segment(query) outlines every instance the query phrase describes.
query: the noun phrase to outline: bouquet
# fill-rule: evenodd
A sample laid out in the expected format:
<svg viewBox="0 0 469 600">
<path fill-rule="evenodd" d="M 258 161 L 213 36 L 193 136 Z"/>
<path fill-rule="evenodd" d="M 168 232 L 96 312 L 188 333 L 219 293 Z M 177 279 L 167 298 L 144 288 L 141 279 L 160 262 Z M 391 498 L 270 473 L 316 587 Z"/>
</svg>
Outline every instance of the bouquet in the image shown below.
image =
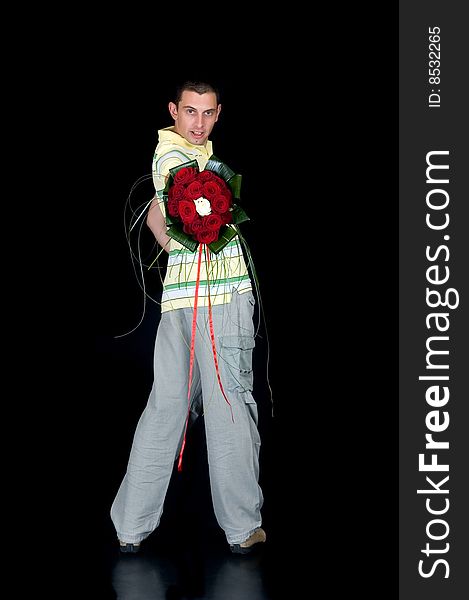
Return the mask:
<svg viewBox="0 0 469 600">
<path fill-rule="evenodd" d="M 200 171 L 196 160 L 189 161 L 171 169 L 163 194 L 166 211 L 167 234 L 190 250 L 195 252 L 199 244 L 206 244 L 212 252 L 219 253 L 237 233 L 236 225 L 249 219 L 244 210 L 234 202 L 240 198 L 241 175 L 235 173 L 226 165 L 212 155 L 206 165 L 204 170 Z"/>
</svg>

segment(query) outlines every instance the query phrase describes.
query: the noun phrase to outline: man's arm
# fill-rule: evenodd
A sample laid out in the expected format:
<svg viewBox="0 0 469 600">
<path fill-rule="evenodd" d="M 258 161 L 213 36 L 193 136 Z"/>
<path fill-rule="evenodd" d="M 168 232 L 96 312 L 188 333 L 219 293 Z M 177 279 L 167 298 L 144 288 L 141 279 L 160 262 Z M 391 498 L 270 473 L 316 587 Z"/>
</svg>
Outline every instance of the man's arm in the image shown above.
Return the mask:
<svg viewBox="0 0 469 600">
<path fill-rule="evenodd" d="M 146 221 L 148 226 L 154 235 L 158 243 L 168 252 L 171 238 L 166 234 L 167 226 L 162 212 L 159 205 L 161 201 L 156 195 L 149 208 Z"/>
<path fill-rule="evenodd" d="M 160 196 L 165 186 L 170 169 L 190 160 L 190 157 L 183 154 L 181 150 L 175 146 L 174 148 L 161 154 L 155 153 L 152 165 L 152 172 L 154 187 L 155 185 L 156 195 L 151 204 L 148 213 L 146 223 L 153 233 L 158 243 L 169 253 L 170 249 L 170 242 L 171 238 L 166 234 L 167 228 L 165 218 L 161 206 L 162 200 Z"/>
</svg>

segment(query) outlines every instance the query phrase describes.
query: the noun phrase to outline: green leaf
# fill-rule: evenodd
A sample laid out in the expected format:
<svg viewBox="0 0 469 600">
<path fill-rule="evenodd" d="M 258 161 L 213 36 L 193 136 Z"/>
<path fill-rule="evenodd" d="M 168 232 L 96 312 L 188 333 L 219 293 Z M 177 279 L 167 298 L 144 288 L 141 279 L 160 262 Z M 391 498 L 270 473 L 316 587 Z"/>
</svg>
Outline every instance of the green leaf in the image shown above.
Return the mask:
<svg viewBox="0 0 469 600">
<path fill-rule="evenodd" d="M 240 174 L 235 174 L 227 183 L 231 189 L 233 196 L 235 199 L 239 199 L 240 197 L 241 183 L 242 179 L 242 175 Z"/>
<path fill-rule="evenodd" d="M 199 243 L 190 236 L 183 231 L 181 225 L 175 223 L 170 226 L 167 230 L 167 235 L 183 245 L 194 253 L 197 248 Z"/>
<path fill-rule="evenodd" d="M 167 226 L 172 225 L 178 223 L 169 213 L 168 206 L 168 195 L 164 193 L 163 194 L 163 199 L 165 210 L 165 219 Z"/>
<path fill-rule="evenodd" d="M 238 205 L 234 204 L 233 206 L 232 217 L 232 221 L 234 224 L 238 224 L 248 220 L 250 220 L 250 219 L 244 210 Z"/>
<path fill-rule="evenodd" d="M 219 236 L 218 240 L 213 242 L 208 245 L 209 249 L 216 254 L 220 252 L 227 244 L 228 242 L 236 236 L 237 232 L 232 228 L 225 225 L 224 227 L 220 229 Z"/>
<path fill-rule="evenodd" d="M 166 224 L 169 226 L 177 223 L 178 222 L 174 220 L 173 217 L 170 216 L 167 209 L 167 204 L 166 206 Z"/>
<path fill-rule="evenodd" d="M 205 170 L 209 170 L 213 172 L 219 176 L 227 182 L 232 178 L 235 174 L 227 165 L 222 162 L 216 157 L 212 155 L 205 166 Z"/>
</svg>

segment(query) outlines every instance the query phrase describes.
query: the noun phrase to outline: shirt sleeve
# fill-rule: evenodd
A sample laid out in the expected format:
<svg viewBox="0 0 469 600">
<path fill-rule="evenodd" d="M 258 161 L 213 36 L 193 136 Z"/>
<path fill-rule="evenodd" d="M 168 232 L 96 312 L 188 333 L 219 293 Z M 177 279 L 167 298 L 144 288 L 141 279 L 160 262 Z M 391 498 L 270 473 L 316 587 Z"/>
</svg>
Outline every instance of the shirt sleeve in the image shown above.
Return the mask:
<svg viewBox="0 0 469 600">
<path fill-rule="evenodd" d="M 165 152 L 160 152 L 162 153 L 155 152 L 152 165 L 152 176 L 155 189 L 157 196 L 161 199 L 162 195 L 170 169 L 190 160 L 191 158 L 178 149 L 170 149 Z"/>
</svg>

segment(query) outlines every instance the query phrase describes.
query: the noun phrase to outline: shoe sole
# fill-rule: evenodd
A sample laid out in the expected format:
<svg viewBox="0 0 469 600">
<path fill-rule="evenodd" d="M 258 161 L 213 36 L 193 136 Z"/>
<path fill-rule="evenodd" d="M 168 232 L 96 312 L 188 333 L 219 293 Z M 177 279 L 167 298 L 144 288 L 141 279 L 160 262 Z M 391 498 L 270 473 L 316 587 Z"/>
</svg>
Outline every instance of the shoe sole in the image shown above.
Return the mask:
<svg viewBox="0 0 469 600">
<path fill-rule="evenodd" d="M 230 549 L 233 554 L 240 554 L 245 555 L 251 553 L 260 549 L 261 545 L 264 542 L 258 542 L 248 547 L 243 547 L 238 544 L 236 544 L 230 545 Z"/>
</svg>

